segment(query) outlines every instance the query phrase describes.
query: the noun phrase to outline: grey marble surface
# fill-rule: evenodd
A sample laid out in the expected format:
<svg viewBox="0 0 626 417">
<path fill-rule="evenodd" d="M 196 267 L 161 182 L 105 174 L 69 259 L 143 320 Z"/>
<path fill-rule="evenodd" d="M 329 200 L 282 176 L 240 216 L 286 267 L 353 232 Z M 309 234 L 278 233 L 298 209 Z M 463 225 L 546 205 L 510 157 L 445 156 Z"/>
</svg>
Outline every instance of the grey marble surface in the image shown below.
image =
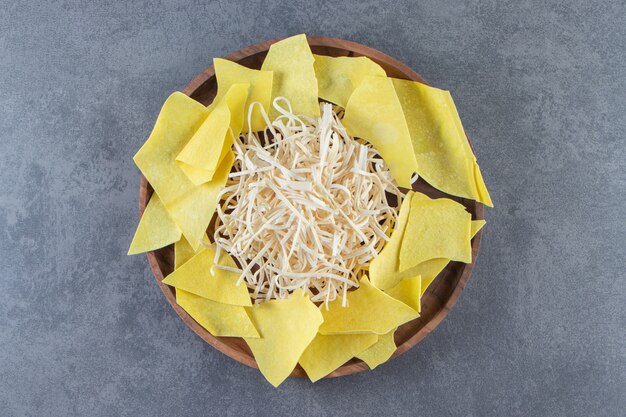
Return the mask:
<svg viewBox="0 0 626 417">
<path fill-rule="evenodd" d="M 298 415 L 303 416 L 395 415 L 480 416 L 619 416 L 626 410 L 626 294 L 623 263 L 626 256 L 626 9 L 624 1 L 494 1 L 461 3 L 450 1 L 314 1 L 192 2 L 1 1 L 0 7 L 0 414 L 6 416 Z M 172 90 L 180 89 L 213 59 L 258 41 L 302 32 L 345 38 L 373 46 L 407 63 L 435 85 L 452 91 L 497 208 L 486 211 L 488 222 L 477 267 L 459 302 L 443 324 L 414 349 L 375 371 L 311 384 L 304 380 L 289 380 L 276 390 L 257 371 L 240 365 L 205 344 L 178 319 L 157 288 L 144 256 L 125 256 L 137 219 L 138 171 L 130 159 L 148 135 L 162 102 Z"/>
</svg>

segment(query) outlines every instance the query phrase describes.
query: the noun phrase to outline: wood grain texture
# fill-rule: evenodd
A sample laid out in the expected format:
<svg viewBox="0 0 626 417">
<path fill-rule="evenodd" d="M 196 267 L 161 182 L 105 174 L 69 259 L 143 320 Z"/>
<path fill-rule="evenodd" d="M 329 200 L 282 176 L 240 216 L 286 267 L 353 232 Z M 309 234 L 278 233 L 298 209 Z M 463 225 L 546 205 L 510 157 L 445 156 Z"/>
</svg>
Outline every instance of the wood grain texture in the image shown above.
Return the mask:
<svg viewBox="0 0 626 417">
<path fill-rule="evenodd" d="M 398 328 L 394 336 L 398 347 L 392 357 L 396 357 L 413 347 L 440 324 L 457 301 L 468 281 L 478 255 L 482 233 L 480 230 L 472 241 L 473 262 L 469 264 L 454 262 L 449 263 L 427 290 L 422 299 L 422 309 L 420 317 Z M 203 328 L 176 303 L 175 289 L 162 283 L 163 278 L 173 271 L 174 261 L 174 244 L 164 248 L 147 253 L 148 260 L 157 282 L 169 303 L 180 317 L 196 334 L 213 347 L 239 362 L 254 368 L 258 368 L 252 353 L 243 339 L 230 337 L 215 337 Z M 375 61 L 384 68 L 388 76 L 427 83 L 421 76 L 407 66 L 379 51 L 350 41 L 325 37 L 307 37 L 312 50 L 316 54 L 335 56 L 366 56 Z M 209 66 L 182 90 L 185 94 L 206 105 L 212 101 L 218 91 L 213 66 Z M 227 56 L 225 58 L 255 69 L 259 69 L 266 55 L 270 45 L 281 39 L 275 39 L 246 47 Z M 484 206 L 476 201 L 451 196 L 436 190 L 420 178 L 413 188 L 434 198 L 447 197 L 462 203 L 472 215 L 472 219 L 484 219 Z M 367 370 L 367 365 L 360 360 L 352 359 L 326 377 L 337 377 Z M 140 183 L 139 206 L 142 214 L 154 190 L 142 175 Z M 303 369 L 298 365 L 291 375 L 293 377 L 306 377 Z"/>
</svg>

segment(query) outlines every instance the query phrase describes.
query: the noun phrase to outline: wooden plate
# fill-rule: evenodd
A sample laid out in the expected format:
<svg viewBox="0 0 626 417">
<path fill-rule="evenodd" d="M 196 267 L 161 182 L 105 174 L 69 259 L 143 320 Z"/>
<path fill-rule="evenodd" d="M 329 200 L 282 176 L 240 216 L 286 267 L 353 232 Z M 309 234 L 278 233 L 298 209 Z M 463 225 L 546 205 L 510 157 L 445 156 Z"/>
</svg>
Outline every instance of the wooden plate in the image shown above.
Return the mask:
<svg viewBox="0 0 626 417">
<path fill-rule="evenodd" d="M 449 263 L 427 290 L 422 299 L 422 309 L 420 317 L 400 327 L 395 334 L 395 341 L 398 348 L 392 357 L 396 357 L 414 346 L 439 325 L 456 302 L 468 281 L 478 254 L 482 232 L 479 232 L 472 241 L 473 264 L 467 264 L 456 262 Z M 244 340 L 240 338 L 224 337 L 215 337 L 203 328 L 176 303 L 174 288 L 161 283 L 162 279 L 173 271 L 174 259 L 174 244 L 147 254 L 148 260 L 157 282 L 168 301 L 183 321 L 199 336 L 209 344 L 228 356 L 250 367 L 258 368 L 256 361 Z M 367 56 L 382 66 L 390 77 L 402 78 L 427 83 L 422 77 L 404 64 L 376 50 L 357 43 L 333 38 L 321 37 L 307 37 L 313 53 L 332 56 Z M 211 65 L 189 83 L 182 92 L 207 106 L 212 101 L 217 91 L 214 69 Z M 249 46 L 225 57 L 250 68 L 259 69 L 271 44 L 281 39 L 276 39 Z M 432 197 L 449 197 L 463 204 L 472 215 L 473 219 L 483 219 L 483 205 L 474 201 L 451 196 L 438 191 L 420 179 L 413 188 Z M 367 370 L 367 365 L 359 360 L 354 358 L 327 376 L 337 377 Z M 145 208 L 153 191 L 146 178 L 141 176 L 139 199 L 141 215 Z M 302 377 L 306 376 L 299 364 L 290 376 L 295 377 Z"/>
</svg>

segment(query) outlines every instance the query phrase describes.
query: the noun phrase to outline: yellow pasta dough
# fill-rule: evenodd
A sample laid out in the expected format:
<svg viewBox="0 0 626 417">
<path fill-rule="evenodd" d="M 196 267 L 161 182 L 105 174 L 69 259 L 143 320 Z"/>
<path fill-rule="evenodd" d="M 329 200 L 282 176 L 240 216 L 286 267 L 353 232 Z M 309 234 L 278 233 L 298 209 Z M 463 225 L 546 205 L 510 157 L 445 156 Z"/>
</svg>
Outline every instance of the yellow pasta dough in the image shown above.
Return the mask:
<svg viewBox="0 0 626 417">
<path fill-rule="evenodd" d="M 157 194 L 153 193 L 144 211 L 128 251 L 128 255 L 141 253 L 164 247 L 175 242 L 181 238 L 181 231 L 171 218 L 165 207 L 159 199 Z"/>
<path fill-rule="evenodd" d="M 385 293 L 410 307 L 419 313 L 421 311 L 420 300 L 422 294 L 421 290 L 422 276 L 403 278 L 397 285 L 385 291 Z"/>
<path fill-rule="evenodd" d="M 385 334 L 394 328 L 419 316 L 417 312 L 403 303 L 391 297 L 372 285 L 365 276 L 360 282 L 360 287 L 353 291 L 348 292 L 347 297 L 348 303 L 347 307 L 342 307 L 342 300 L 337 299 L 329 303 L 328 308 L 321 306 L 324 322 L 320 327 L 320 333 L 324 335 L 366 333 Z"/>
<path fill-rule="evenodd" d="M 197 295 L 220 303 L 244 306 L 251 306 L 251 301 L 247 288 L 244 284 L 236 285 L 239 275 L 236 273 L 212 267 L 214 265 L 215 251 L 211 248 L 205 248 L 165 278 L 162 282 L 173 287 L 187 291 Z M 228 254 L 221 254 L 219 265 L 236 268 L 236 264 Z"/>
<path fill-rule="evenodd" d="M 243 122 L 244 105 L 247 99 L 249 84 L 233 84 L 198 129 L 176 158 L 180 167 L 196 186 L 212 180 L 219 165 L 231 148 L 233 139 L 241 133 Z"/>
<path fill-rule="evenodd" d="M 170 215 L 192 247 L 197 249 L 217 205 L 217 195 L 223 187 L 234 158 L 232 152 L 224 158 L 213 180 L 198 186 L 192 183 L 174 160 L 207 116 L 209 111 L 201 104 L 179 92 L 175 92 L 166 101 L 158 117 L 151 135 L 134 157 L 135 162 L 156 192 Z"/>
<path fill-rule="evenodd" d="M 176 299 L 178 304 L 203 327 L 214 336 L 259 338 L 259 335 L 247 314 L 245 308 L 241 306 L 221 303 L 201 297 L 190 292 L 177 288 L 176 291 Z"/>
<path fill-rule="evenodd" d="M 321 55 L 314 55 L 315 61 L 314 65 L 318 83 L 319 97 L 325 100 L 339 105 L 345 108 L 352 93 L 361 83 L 368 76 L 374 76 L 385 77 L 386 73 L 382 67 L 366 57 L 332 57 Z"/>
<path fill-rule="evenodd" d="M 362 138 L 370 142 L 381 155 L 399 185 L 406 188 L 410 188 L 413 175 L 418 169 L 407 124 L 405 119 L 391 79 L 384 77 L 368 76 L 360 84 L 352 94 L 346 107 L 343 123 L 348 133 L 353 136 Z"/>
<path fill-rule="evenodd" d="M 203 250 L 205 246 L 201 246 L 195 250 L 191 246 L 182 235 L 181 239 L 175 242 L 174 251 L 175 255 L 174 260 L 175 269 L 179 268 L 179 267 L 185 263 L 202 250 Z M 205 234 L 202 240 L 203 245 L 208 245 L 211 243 L 208 238 L 206 234 Z"/>
<path fill-rule="evenodd" d="M 248 114 L 251 104 L 257 102 L 268 112 L 271 106 L 273 75 L 273 71 L 263 71 L 251 69 L 234 62 L 224 59 L 217 58 L 213 60 L 218 87 L 218 92 L 213 102 L 208 109 L 213 109 L 230 88 L 232 85 L 240 83 L 248 83 L 250 87 L 248 96 L 244 106 L 243 121 L 243 131 L 259 131 L 265 129 L 265 122 L 258 107 L 252 107 L 251 122 L 251 130 L 248 124 Z"/>
<path fill-rule="evenodd" d="M 372 334 L 322 335 L 318 334 L 305 350 L 300 358 L 299 363 L 306 372 L 310 380 L 314 382 L 322 378 L 338 368 L 352 358 L 377 342 L 379 336 Z"/>
<path fill-rule="evenodd" d="M 257 306 L 246 308 L 261 338 L 244 338 L 252 351 L 261 372 L 272 385 L 276 387 L 286 379 L 295 367 L 303 352 L 315 337 L 319 327 L 323 320 L 320 310 L 310 301 L 303 291 L 299 290 L 293 293 L 289 298 L 285 299 L 267 301 Z"/>
<path fill-rule="evenodd" d="M 486 223 L 487 222 L 483 219 L 479 219 L 481 220 L 473 220 L 471 224 L 471 234 L 472 238 L 483 228 Z"/>
<path fill-rule="evenodd" d="M 387 361 L 392 356 L 396 349 L 396 345 L 394 340 L 394 336 L 396 329 L 392 329 L 391 331 L 383 335 L 378 336 L 377 342 L 356 356 L 359 359 L 363 360 L 372 370 L 381 364 Z"/>
<path fill-rule="evenodd" d="M 183 148 L 208 115 L 206 108 L 201 104 L 179 92 L 175 92 L 168 97 L 163 106 L 150 136 L 134 157 L 134 161 L 156 191 L 166 207 L 174 201 L 195 188 L 194 184 L 190 182 L 174 161 L 176 156 Z"/>
<path fill-rule="evenodd" d="M 290 102 L 294 113 L 307 116 L 319 116 L 320 112 L 318 101 L 318 87 L 313 65 L 314 59 L 305 35 L 301 34 L 280 41 L 272 45 L 261 67 L 262 71 L 273 71 L 274 77 L 272 88 L 272 97 L 286 97 Z M 270 114 L 272 120 L 280 114 L 272 107 Z"/>
<path fill-rule="evenodd" d="M 464 131 L 459 115 L 449 92 L 428 86 L 418 82 L 397 79 L 393 79 L 393 84 L 408 126 L 420 176 L 433 186 L 449 194 L 479 201 L 489 206 L 493 206 L 492 202 L 483 180 L 477 163 Z"/>
<path fill-rule="evenodd" d="M 440 258 L 436 258 L 423 262 L 416 266 L 402 272 L 397 272 L 396 278 L 400 280 L 418 275 L 421 276 L 421 295 L 423 295 L 430 285 L 450 261 L 450 259 Z M 478 231 L 486 224 L 485 220 L 476 220 L 471 222 L 471 235 L 472 239 Z"/>
<path fill-rule="evenodd" d="M 381 252 L 370 262 L 369 269 L 369 276 L 373 285 L 382 290 L 386 290 L 397 285 L 401 278 L 399 275 L 399 253 L 403 238 L 411 207 L 411 201 L 415 192 L 409 191 L 403 201 L 401 205 L 396 224 L 392 232 L 390 239 L 383 248 Z"/>
<path fill-rule="evenodd" d="M 452 200 L 444 198 L 438 199 L 431 199 L 421 193 L 416 193 L 411 202 L 411 208 L 399 254 L 399 271 L 403 271 L 430 259 L 444 258 L 467 263 L 471 263 L 471 214 L 466 211 L 464 206 Z"/>
<path fill-rule="evenodd" d="M 217 206 L 217 196 L 223 188 L 225 184 L 234 160 L 234 156 L 233 152 L 229 150 L 226 156 L 220 164 L 213 180 L 196 187 L 201 190 L 194 190 L 172 205 L 172 209 L 168 209 L 170 213 L 183 232 L 185 237 L 194 249 L 198 248 Z"/>
</svg>

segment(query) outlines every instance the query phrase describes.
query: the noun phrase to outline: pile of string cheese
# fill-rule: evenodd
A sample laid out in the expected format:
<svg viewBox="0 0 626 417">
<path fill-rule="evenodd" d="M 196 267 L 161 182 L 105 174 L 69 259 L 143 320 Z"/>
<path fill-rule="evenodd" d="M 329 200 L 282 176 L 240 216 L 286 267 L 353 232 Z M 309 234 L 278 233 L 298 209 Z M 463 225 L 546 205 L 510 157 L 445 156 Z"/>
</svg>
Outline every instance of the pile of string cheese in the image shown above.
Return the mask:
<svg viewBox="0 0 626 417">
<path fill-rule="evenodd" d="M 258 105 L 267 125 L 264 132 L 246 133 L 234 139 L 235 162 L 227 183 L 220 195 L 215 227 L 216 261 L 214 267 L 228 269 L 241 274 L 238 285 L 245 281 L 255 302 L 272 299 L 285 299 L 298 288 L 304 290 L 312 301 L 327 303 L 341 296 L 345 307 L 348 290 L 359 286 L 359 280 L 366 270 L 368 264 L 383 248 L 397 217 L 397 208 L 404 197 L 383 160 L 371 145 L 348 135 L 332 105 L 321 103 L 321 117 L 314 119 L 295 115 L 288 100 L 278 96 L 272 103 L 279 116 L 271 122 L 261 105 L 253 103 L 248 114 Z M 218 265 L 220 251 L 225 251 L 237 261 L 241 270 Z"/>
</svg>

